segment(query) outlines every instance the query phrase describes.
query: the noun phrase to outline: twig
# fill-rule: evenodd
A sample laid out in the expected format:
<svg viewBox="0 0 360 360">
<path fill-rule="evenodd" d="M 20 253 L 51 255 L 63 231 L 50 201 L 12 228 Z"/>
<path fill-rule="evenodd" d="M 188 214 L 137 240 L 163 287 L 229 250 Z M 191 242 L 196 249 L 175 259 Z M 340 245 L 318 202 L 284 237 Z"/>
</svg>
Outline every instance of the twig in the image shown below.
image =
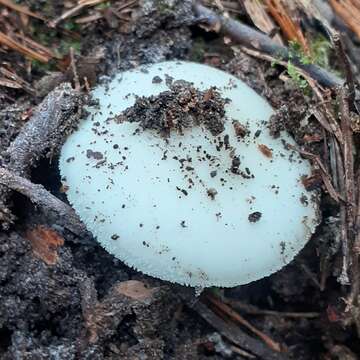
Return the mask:
<svg viewBox="0 0 360 360">
<path fill-rule="evenodd" d="M 342 263 L 342 268 L 341 273 L 338 278 L 339 282 L 344 285 L 349 285 L 350 281 L 349 276 L 350 256 L 350 252 L 348 234 L 347 213 L 346 206 L 346 202 L 342 202 L 340 205 L 340 232 L 341 238 L 342 256 L 343 254 Z M 345 195 L 345 183 L 344 166 L 343 159 L 341 155 L 341 150 L 340 146 L 337 141 L 333 138 L 332 145 L 334 149 L 335 161 L 335 167 L 336 175 L 338 182 L 338 186 L 339 192 Z"/>
<path fill-rule="evenodd" d="M 75 89 L 76 91 L 80 91 L 81 87 L 77 70 L 76 65 L 74 53 L 74 48 L 72 47 L 70 47 L 70 57 L 71 61 L 70 63 L 73 74 L 74 79 Z"/>
<path fill-rule="evenodd" d="M 344 160 L 344 171 L 345 177 L 344 184 L 347 202 L 346 207 L 342 209 L 341 215 L 345 218 L 345 222 L 346 226 L 343 231 L 347 231 L 346 255 L 348 256 L 347 265 L 350 270 L 351 290 L 347 302 L 350 309 L 353 313 L 353 317 L 357 328 L 358 334 L 360 337 L 360 321 L 358 313 L 360 286 L 359 251 L 358 245 L 360 237 L 359 232 L 360 219 L 359 216 L 360 212 L 359 208 L 360 204 L 360 198 L 359 183 L 357 183 L 358 193 L 359 198 L 356 204 L 356 190 L 354 169 L 353 138 L 353 134 L 350 122 L 349 103 L 351 97 L 346 88 L 341 88 L 339 92 L 339 108 L 341 125 L 344 136 L 343 152 Z"/>
<path fill-rule="evenodd" d="M 341 66 L 344 71 L 346 75 L 346 82 L 349 88 L 350 93 L 348 95 L 348 100 L 352 105 L 355 99 L 355 81 L 350 62 L 348 57 L 344 49 L 344 46 L 339 33 L 335 32 L 331 32 L 331 38 L 338 56 L 337 56 Z"/>
<path fill-rule="evenodd" d="M 131 19 L 123 17 L 121 14 L 124 10 L 129 9 L 135 5 L 137 4 L 138 0 L 130 0 L 126 2 L 121 4 L 120 4 L 115 7 L 110 9 L 115 16 L 121 20 L 125 21 L 129 21 Z M 74 21 L 78 24 L 82 24 L 99 20 L 100 19 L 104 18 L 104 12 L 96 12 L 96 13 L 78 18 Z"/>
<path fill-rule="evenodd" d="M 355 243 L 356 203 L 356 199 L 354 170 L 354 159 L 353 132 L 351 127 L 349 106 L 354 106 L 355 94 L 355 82 L 349 60 L 344 50 L 340 36 L 337 32 L 333 32 L 331 37 L 334 44 L 338 59 L 346 75 L 346 81 L 348 88 L 344 87 L 340 88 L 337 94 L 337 99 L 339 106 L 339 114 L 341 130 L 343 135 L 343 143 L 341 144 L 342 157 L 339 161 L 343 160 L 342 167 L 337 168 L 342 172 L 338 176 L 342 191 L 346 198 L 346 203 L 341 206 L 340 211 L 343 259 L 343 268 L 340 280 L 345 278 L 352 287 L 358 288 L 359 276 L 359 270 L 357 266 L 358 260 L 358 255 L 353 253 L 353 248 Z M 354 301 L 357 302 L 357 296 L 354 296 L 349 304 L 352 306 Z"/>
<path fill-rule="evenodd" d="M 338 203 L 341 199 L 344 203 L 345 199 L 341 193 L 336 190 L 333 185 L 331 177 L 328 172 L 325 166 L 318 155 L 313 154 L 307 151 L 299 149 L 294 146 L 290 145 L 288 145 L 290 148 L 298 152 L 305 157 L 311 160 L 315 164 L 316 164 L 320 171 L 320 174 L 325 187 L 331 197 Z"/>
<path fill-rule="evenodd" d="M 289 59 L 289 52 L 287 48 L 277 44 L 266 35 L 240 22 L 230 18 L 226 18 L 205 7 L 196 1 L 194 5 L 194 10 L 199 19 L 209 27 L 223 33 L 231 38 L 236 42 L 249 48 L 257 50 L 268 55 L 274 56 L 277 59 L 287 62 Z M 292 55 L 291 60 L 294 65 L 300 68 L 323 86 L 328 87 L 334 87 L 342 84 L 344 81 L 333 74 L 318 66 L 313 64 L 302 64 L 301 59 Z"/>
<path fill-rule="evenodd" d="M 41 44 L 22 34 L 16 33 L 14 34 L 15 38 L 14 40 L 21 40 L 25 46 L 27 45 L 33 49 L 36 50 L 46 56 L 50 59 L 61 59 L 61 56 L 56 55 L 52 50 Z"/>
<path fill-rule="evenodd" d="M 68 18 L 73 16 L 79 12 L 79 11 L 88 6 L 94 6 L 99 4 L 105 1 L 106 0 L 86 0 L 82 1 L 78 1 L 80 2 L 74 7 L 65 12 L 60 16 L 54 20 L 50 21 L 48 25 L 55 28 L 58 24 Z"/>
<path fill-rule="evenodd" d="M 37 60 L 41 62 L 46 63 L 52 58 L 46 54 L 42 54 L 31 49 L 23 45 L 19 44 L 19 42 L 13 39 L 4 33 L 0 31 L 0 44 L 1 44 L 19 52 L 24 55 L 32 59 Z"/>
<path fill-rule="evenodd" d="M 9 0 L 0 0 L 0 4 L 5 6 L 20 13 L 36 18 L 40 20 L 45 21 L 45 18 L 41 15 L 37 13 L 35 13 L 31 11 L 25 6 L 20 5 L 16 4 Z"/>
<path fill-rule="evenodd" d="M 345 189 L 347 204 L 347 211 L 348 223 L 350 231 L 354 234 L 354 228 L 356 212 L 354 208 L 356 202 L 355 197 L 355 188 L 354 169 L 353 146 L 353 137 L 352 130 L 350 122 L 350 118 L 348 100 L 348 93 L 344 87 L 339 90 L 339 107 L 341 126 L 342 131 L 344 139 L 343 150 L 344 161 L 345 181 Z"/>
<path fill-rule="evenodd" d="M 239 355 L 244 358 L 251 359 L 256 359 L 256 356 L 253 355 L 238 347 L 234 345 L 231 345 L 230 348 L 233 352 Z"/>
<path fill-rule="evenodd" d="M 42 208 L 43 212 L 54 212 L 59 219 L 64 225 L 69 230 L 76 235 L 80 236 L 85 235 L 86 229 L 73 209 L 46 190 L 41 184 L 35 184 L 28 180 L 11 172 L 4 168 L 0 168 L 0 184 L 14 191 L 16 191 L 27 197 L 35 204 Z"/>
<path fill-rule="evenodd" d="M 328 145 L 330 149 L 329 156 L 329 163 L 332 177 L 329 176 L 329 180 L 332 184 L 337 197 L 342 200 L 339 204 L 340 210 L 340 229 L 342 253 L 342 264 L 341 273 L 338 278 L 339 282 L 343 284 L 349 284 L 350 280 L 349 277 L 350 257 L 348 233 L 348 227 L 346 207 L 347 207 L 347 195 L 345 185 L 344 165 L 340 146 L 349 150 L 347 145 L 344 144 L 349 141 L 348 137 L 343 132 L 343 126 L 340 126 L 337 120 L 330 102 L 324 100 L 321 92 L 311 79 L 307 79 L 309 84 L 312 88 L 322 106 L 322 111 L 315 111 L 315 115 L 320 124 L 329 132 Z M 326 272 L 324 271 L 321 276 L 320 285 L 320 289 L 323 291 L 326 279 Z M 347 105 L 343 104 L 344 108 Z"/>
<path fill-rule="evenodd" d="M 207 300 L 219 310 L 223 313 L 228 316 L 234 321 L 239 324 L 246 327 L 249 330 L 260 338 L 268 347 L 274 351 L 278 352 L 282 352 L 282 348 L 281 345 L 273 340 L 267 335 L 256 328 L 252 325 L 245 319 L 239 314 L 230 307 L 213 296 L 208 294 L 206 297 Z"/>
<path fill-rule="evenodd" d="M 323 127 L 330 133 L 334 135 L 341 144 L 343 143 L 343 135 L 339 124 L 336 119 L 333 109 L 329 106 L 330 100 L 325 100 L 322 93 L 322 89 L 319 88 L 319 84 L 307 74 L 301 73 L 301 74 L 305 79 L 308 83 L 311 88 L 319 101 L 322 111 L 314 110 L 313 112 L 316 118 Z"/>
<path fill-rule="evenodd" d="M 21 89 L 22 87 L 19 83 L 13 80 L 8 79 L 4 78 L 0 78 L 0 86 L 2 86 L 15 89 Z"/>
<path fill-rule="evenodd" d="M 82 94 L 72 89 L 70 84 L 66 83 L 59 86 L 48 95 L 33 113 L 29 121 L 25 124 L 16 138 L 8 148 L 6 154 L 9 161 L 4 166 L 9 170 L 18 175 L 27 177 L 31 169 L 39 159 L 45 155 L 51 156 L 59 147 L 63 142 L 66 137 L 76 126 L 81 115 L 85 99 Z M 0 224 L 4 229 L 8 229 L 10 224 L 14 219 L 8 207 L 9 191 L 0 185 Z"/>
<path fill-rule="evenodd" d="M 223 336 L 232 343 L 249 352 L 263 359 L 272 360 L 286 360 L 288 357 L 283 353 L 273 351 L 260 341 L 251 337 L 244 332 L 238 327 L 234 324 L 226 321 L 217 315 L 204 304 L 200 301 L 197 301 L 190 306 L 194 310 L 207 322 Z"/>
<path fill-rule="evenodd" d="M 60 85 L 50 93 L 34 111 L 32 116 L 29 121 L 25 124 L 16 138 L 8 148 L 7 153 L 10 161 L 7 167 L 20 175 L 27 175 L 32 166 L 46 153 L 50 157 L 53 153 L 62 143 L 70 132 L 76 127 L 84 104 L 84 98 L 82 94 L 72 89 L 70 83 L 65 83 Z"/>
<path fill-rule="evenodd" d="M 316 318 L 320 316 L 320 314 L 316 312 L 283 312 L 270 310 L 260 309 L 255 306 L 250 304 L 244 303 L 238 300 L 226 300 L 225 302 L 233 308 L 242 311 L 252 315 L 268 315 L 272 316 L 289 318 L 300 319 L 306 318 L 309 319 Z"/>
<path fill-rule="evenodd" d="M 6 77 L 8 79 L 3 79 L 6 81 L 6 80 L 14 83 L 14 88 L 21 88 L 33 96 L 35 95 L 35 91 L 28 82 L 27 82 L 15 73 L 4 68 L 5 67 L 0 67 L 0 73 Z M 6 83 L 4 84 L 6 87 Z"/>
</svg>

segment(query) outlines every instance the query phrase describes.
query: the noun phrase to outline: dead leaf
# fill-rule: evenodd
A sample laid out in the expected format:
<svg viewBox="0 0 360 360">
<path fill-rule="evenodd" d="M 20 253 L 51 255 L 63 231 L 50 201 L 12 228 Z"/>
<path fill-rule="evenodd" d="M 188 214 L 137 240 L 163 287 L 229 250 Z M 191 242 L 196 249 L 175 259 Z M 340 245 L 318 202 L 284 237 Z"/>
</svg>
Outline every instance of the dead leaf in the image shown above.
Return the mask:
<svg viewBox="0 0 360 360">
<path fill-rule="evenodd" d="M 58 248 L 64 245 L 64 240 L 57 232 L 53 230 L 40 225 L 35 228 L 26 232 L 26 238 L 30 241 L 32 248 L 34 254 L 48 265 L 55 265 L 58 260 L 58 254 L 57 252 Z"/>
<path fill-rule="evenodd" d="M 121 294 L 134 300 L 144 301 L 152 296 L 156 288 L 151 288 L 153 289 L 146 288 L 143 282 L 135 280 L 128 280 L 130 281 L 125 281 L 118 284 L 115 289 L 118 294 Z"/>
</svg>

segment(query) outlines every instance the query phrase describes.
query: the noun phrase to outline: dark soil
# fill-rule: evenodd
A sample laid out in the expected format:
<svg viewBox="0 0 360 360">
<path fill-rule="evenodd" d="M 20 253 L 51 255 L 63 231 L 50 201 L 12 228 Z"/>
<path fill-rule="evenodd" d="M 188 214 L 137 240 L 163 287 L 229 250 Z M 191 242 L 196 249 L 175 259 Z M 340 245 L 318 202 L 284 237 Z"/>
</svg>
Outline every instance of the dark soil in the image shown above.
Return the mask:
<svg viewBox="0 0 360 360">
<path fill-rule="evenodd" d="M 14 194 L 12 198 L 12 210 L 18 219 L 9 230 L 0 232 L 0 359 L 8 360 L 77 359 L 244 359 L 226 338 L 200 316 L 192 290 L 148 277 L 127 267 L 100 247 L 94 239 L 80 238 L 63 228 L 60 221 L 43 213 L 22 196 Z M 176 0 L 143 0 L 134 15 L 134 22 L 114 28 L 104 19 L 97 23 L 90 23 L 82 34 L 80 52 L 77 56 L 78 66 L 97 84 L 101 75 L 109 75 L 142 64 L 169 59 L 186 59 L 204 62 L 230 72 L 247 83 L 270 102 L 278 112 L 271 123 L 274 136 L 282 129 L 288 130 L 301 147 L 321 154 L 323 131 L 311 114 L 312 97 L 303 93 L 291 80 L 280 80 L 282 68 L 251 57 L 240 51 L 234 52 L 216 35 L 207 33 L 195 27 L 190 1 Z M 346 289 L 337 282 L 339 271 L 339 214 L 330 196 L 323 193 L 321 203 L 323 220 L 316 233 L 303 250 L 288 266 L 272 276 L 250 284 L 223 291 L 219 289 L 209 290 L 226 300 L 255 327 L 286 348 L 285 358 L 300 360 L 321 359 L 357 359 L 360 352 L 360 344 L 354 328 L 350 326 L 343 299 Z M 26 74 L 23 57 L 10 53 L 0 53 L 3 61 L 19 64 L 19 71 L 29 83 L 40 90 L 35 97 L 19 89 L 0 88 L 0 166 L 7 160 L 2 155 L 29 117 L 33 108 L 48 92 L 65 80 L 72 80 L 71 72 L 59 75 L 52 69 L 37 68 L 31 75 Z M 66 201 L 61 189 L 56 156 L 44 159 L 31 172 L 33 181 L 42 184 L 55 195 Z M 134 107 L 128 110 L 128 116 L 141 113 L 143 126 L 158 129 L 159 124 L 148 122 L 159 101 L 167 101 L 166 113 L 179 104 L 179 98 L 172 90 L 151 99 L 139 99 Z M 64 245 L 48 249 L 58 259 L 51 265 L 39 252 L 28 234 L 40 225 L 52 229 L 65 240 Z M 223 100 L 218 98 L 214 89 L 201 93 L 182 86 L 179 93 L 190 102 L 194 101 L 203 109 L 211 103 L 219 119 L 217 131 L 221 131 L 223 107 Z M 27 4 L 53 18 L 64 11 L 63 1 L 25 0 Z M 164 124 L 170 129 L 174 127 L 180 130 L 188 124 L 189 116 L 184 117 L 175 111 L 171 124 Z M 316 136 L 317 142 L 307 142 L 306 135 Z M 239 136 L 246 135 L 246 129 L 239 129 Z M 56 33 L 54 42 L 64 35 Z M 263 345 L 256 335 L 250 335 Z"/>
<path fill-rule="evenodd" d="M 213 136 L 217 136 L 224 130 L 225 112 L 224 107 L 226 100 L 222 99 L 219 92 L 214 88 L 210 88 L 204 91 L 197 90 L 188 82 L 178 80 L 170 84 L 170 90 L 163 92 L 156 96 L 144 97 L 138 97 L 133 106 L 125 110 L 121 115 L 114 119 L 119 122 L 127 121 L 132 122 L 139 122 L 142 129 L 151 129 L 156 131 L 166 137 L 170 136 L 171 130 L 175 130 L 182 134 L 185 129 L 197 126 L 202 125 L 211 132 Z"/>
</svg>

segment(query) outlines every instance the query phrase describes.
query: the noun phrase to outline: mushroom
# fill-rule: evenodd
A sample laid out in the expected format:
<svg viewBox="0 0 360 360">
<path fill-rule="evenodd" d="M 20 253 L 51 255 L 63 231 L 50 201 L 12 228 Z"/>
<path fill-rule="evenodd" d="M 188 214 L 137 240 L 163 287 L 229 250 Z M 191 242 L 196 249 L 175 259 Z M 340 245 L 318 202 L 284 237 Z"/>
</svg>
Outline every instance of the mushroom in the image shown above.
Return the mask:
<svg viewBox="0 0 360 360">
<path fill-rule="evenodd" d="M 164 280 L 202 288 L 212 286 L 230 287 L 248 283 L 270 275 L 289 263 L 308 241 L 318 222 L 318 203 L 316 194 L 307 192 L 301 182 L 301 177 L 311 172 L 309 161 L 303 159 L 287 144 L 294 145 L 292 138 L 284 131 L 277 140 L 269 134 L 268 121 L 273 111 L 268 103 L 240 80 L 220 70 L 201 64 L 179 61 L 169 61 L 146 66 L 120 73 L 107 84 L 98 86 L 93 92 L 93 97 L 98 99 L 98 105 L 88 106 L 89 114 L 63 146 L 60 158 L 60 169 L 62 180 L 66 185 L 68 199 L 87 227 L 105 249 L 128 265 L 144 273 Z M 134 111 L 129 111 L 134 104 L 146 111 L 149 105 L 156 102 L 157 96 L 170 96 L 173 84 L 180 80 L 204 97 L 210 89 L 223 101 L 224 116 L 221 132 L 214 134 L 202 123 L 180 129 L 170 127 L 166 136 L 155 129 L 144 127 Z"/>
</svg>

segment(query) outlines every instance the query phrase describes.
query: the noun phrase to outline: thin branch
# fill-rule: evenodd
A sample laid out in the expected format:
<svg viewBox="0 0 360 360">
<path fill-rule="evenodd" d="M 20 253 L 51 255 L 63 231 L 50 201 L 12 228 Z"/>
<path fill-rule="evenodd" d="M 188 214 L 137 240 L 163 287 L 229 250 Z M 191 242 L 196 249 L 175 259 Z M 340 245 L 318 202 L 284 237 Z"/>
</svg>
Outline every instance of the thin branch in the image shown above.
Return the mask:
<svg viewBox="0 0 360 360">
<path fill-rule="evenodd" d="M 207 25 L 210 29 L 215 30 L 224 34 L 229 37 L 234 41 L 249 48 L 254 49 L 269 55 L 273 56 L 278 59 L 287 62 L 290 58 L 288 49 L 274 42 L 270 37 L 240 22 L 231 18 L 226 18 L 218 14 L 197 2 L 194 2 L 194 11 L 203 24 Z M 293 56 L 292 55 L 291 60 L 294 65 L 300 68 L 321 85 L 327 87 L 332 87 L 341 85 L 344 81 L 333 74 L 318 66 L 313 64 L 303 64 L 300 58 Z"/>
<path fill-rule="evenodd" d="M 4 84 L 6 87 L 6 80 L 14 83 L 14 88 L 21 88 L 25 91 L 34 96 L 36 92 L 35 91 L 29 83 L 27 82 L 14 72 L 10 71 L 3 67 L 0 67 L 0 74 L 4 75 L 5 77 L 5 84 Z M 11 87 L 11 86 L 12 85 L 8 86 Z"/>
<path fill-rule="evenodd" d="M 271 310 L 261 309 L 253 305 L 242 302 L 238 300 L 226 300 L 226 303 L 237 310 L 245 312 L 252 315 L 265 315 L 274 316 L 282 318 L 287 318 L 302 319 L 304 318 L 311 319 L 320 317 L 320 314 L 316 312 L 287 312 L 277 311 Z"/>
<path fill-rule="evenodd" d="M 262 359 L 273 360 L 284 360 L 288 358 L 285 354 L 273 351 L 260 341 L 248 335 L 233 323 L 226 321 L 216 314 L 203 303 L 201 301 L 197 301 L 191 305 L 190 305 L 193 310 L 197 312 L 200 316 L 229 341 L 248 352 L 257 356 Z"/>
<path fill-rule="evenodd" d="M 70 63 L 73 74 L 74 79 L 75 89 L 76 91 L 80 91 L 81 89 L 80 81 L 79 78 L 76 65 L 75 57 L 74 52 L 74 48 L 72 47 L 70 47 L 70 57 L 71 61 Z"/>
<path fill-rule="evenodd" d="M 67 19 L 68 18 L 73 16 L 80 12 L 83 8 L 90 6 L 94 6 L 99 4 L 105 1 L 106 0 L 80 0 L 77 5 L 70 9 L 65 12 L 57 18 L 49 22 L 49 26 L 54 28 L 61 22 Z"/>
<path fill-rule="evenodd" d="M 1 44 L 22 54 L 27 57 L 31 59 L 37 60 L 44 63 L 48 63 L 51 58 L 48 55 L 42 54 L 31 49 L 21 44 L 4 33 L 0 31 L 0 44 Z"/>
<path fill-rule="evenodd" d="M 262 340 L 268 347 L 274 351 L 278 352 L 282 352 L 282 348 L 283 348 L 280 344 L 276 342 L 267 335 L 256 328 L 245 319 L 238 313 L 226 304 L 222 302 L 214 296 L 208 294 L 206 298 L 208 301 L 224 314 L 229 317 L 235 322 L 245 327 Z"/>
</svg>

